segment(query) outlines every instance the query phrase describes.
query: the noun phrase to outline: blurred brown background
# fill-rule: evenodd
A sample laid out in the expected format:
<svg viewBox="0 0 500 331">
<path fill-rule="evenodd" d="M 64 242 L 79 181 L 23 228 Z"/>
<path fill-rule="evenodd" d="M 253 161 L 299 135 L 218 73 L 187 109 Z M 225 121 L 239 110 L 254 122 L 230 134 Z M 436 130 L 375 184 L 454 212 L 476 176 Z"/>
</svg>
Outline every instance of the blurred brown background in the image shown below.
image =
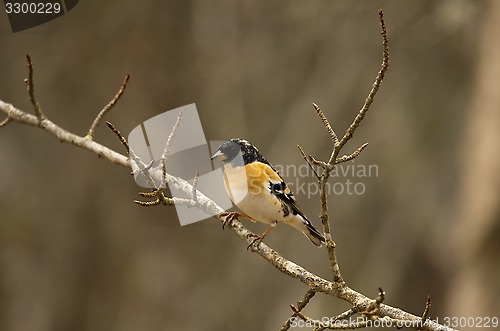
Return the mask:
<svg viewBox="0 0 500 331">
<path fill-rule="evenodd" d="M 31 54 L 35 67 L 36 95 L 47 117 L 69 130 L 84 135 L 97 113 L 117 91 L 126 73 L 132 76 L 126 93 L 107 118 L 126 134 L 139 123 L 166 110 L 196 102 L 208 141 L 244 137 L 255 143 L 272 163 L 283 165 L 303 165 L 297 146 L 323 160 L 329 155 L 329 138 L 310 103 L 318 102 L 340 135 L 361 106 L 381 63 L 381 44 L 377 8 L 384 7 L 389 33 L 391 65 L 371 110 L 344 152 L 349 153 L 365 142 L 371 144 L 351 166 L 377 165 L 378 176 L 334 177 L 332 183 L 350 180 L 366 190 L 361 194 L 332 194 L 329 204 L 341 270 L 349 285 L 373 298 L 379 285 L 387 292 L 387 303 L 420 315 L 428 293 L 433 297 L 431 317 L 500 317 L 499 205 L 500 5 L 499 1 L 333 1 L 329 0 L 257 1 L 83 1 L 71 12 L 47 24 L 13 35 L 5 15 L 1 13 L 0 99 L 32 112 L 23 80 L 26 76 L 25 54 Z M 290 307 L 307 291 L 304 285 L 284 275 L 256 255 L 247 251 L 243 242 L 213 219 L 181 227 L 172 207 L 141 208 L 132 202 L 138 190 L 128 171 L 56 139 L 41 130 L 12 123 L 0 131 L 0 330 L 277 330 L 291 314 Z M 326 252 L 315 248 L 297 231 L 281 225 L 265 241 L 291 260 L 324 277 L 330 278 Z M 315 318 L 336 315 L 349 306 L 334 298 L 317 295 L 304 313 Z M 319 227 L 317 197 L 296 193 L 308 217 Z M 124 152 L 112 133 L 102 124 L 95 135 L 98 142 Z M 249 224 L 257 232 L 266 226 Z M 315 182 L 309 175 L 298 182 Z"/>
</svg>

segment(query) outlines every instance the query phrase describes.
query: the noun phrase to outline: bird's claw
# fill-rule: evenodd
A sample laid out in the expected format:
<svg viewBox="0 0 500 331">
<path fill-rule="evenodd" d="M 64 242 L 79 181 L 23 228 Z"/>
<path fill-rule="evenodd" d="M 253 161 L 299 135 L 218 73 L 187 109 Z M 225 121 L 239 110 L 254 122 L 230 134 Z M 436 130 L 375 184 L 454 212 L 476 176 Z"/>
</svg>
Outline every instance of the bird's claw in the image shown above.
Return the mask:
<svg viewBox="0 0 500 331">
<path fill-rule="evenodd" d="M 231 224 L 234 220 L 239 218 L 240 214 L 236 212 L 224 212 L 219 215 L 222 217 L 224 217 L 224 221 L 222 223 L 222 228 L 224 229 L 227 224 Z"/>
<path fill-rule="evenodd" d="M 262 241 L 264 237 L 265 236 L 259 235 L 258 235 L 251 233 L 253 234 L 250 234 L 251 237 L 255 237 L 250 243 L 247 247 L 247 250 L 252 246 L 255 244 L 256 244 L 255 247 L 258 247 Z"/>
</svg>

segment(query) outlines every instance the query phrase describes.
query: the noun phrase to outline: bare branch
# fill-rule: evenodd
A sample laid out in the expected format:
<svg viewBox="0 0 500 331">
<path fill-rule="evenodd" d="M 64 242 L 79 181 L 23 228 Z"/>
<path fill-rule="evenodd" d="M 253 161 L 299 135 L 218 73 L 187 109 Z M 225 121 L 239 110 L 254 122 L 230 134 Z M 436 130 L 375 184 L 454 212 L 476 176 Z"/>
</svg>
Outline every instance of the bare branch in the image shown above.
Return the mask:
<svg viewBox="0 0 500 331">
<path fill-rule="evenodd" d="M 120 142 L 126 149 L 127 153 L 129 153 L 130 148 L 126 139 L 125 138 L 118 129 L 116 129 L 114 125 L 111 122 L 107 121 L 106 123 L 107 125 L 118 138 Z"/>
<path fill-rule="evenodd" d="M 323 323 L 321 321 L 315 320 L 303 314 L 300 310 L 296 308 L 292 305 L 290 305 L 290 307 L 294 313 L 293 314 L 303 320 L 310 323 L 307 324 L 319 326 Z"/>
<path fill-rule="evenodd" d="M 197 170 L 195 176 L 193 180 L 192 191 L 192 195 L 193 203 L 196 204 L 198 203 L 197 194 L 197 188 L 200 172 L 199 174 L 199 170 Z"/>
<path fill-rule="evenodd" d="M 140 195 L 147 198 L 156 198 L 156 199 L 149 201 L 134 200 L 134 203 L 145 207 L 154 206 L 161 204 L 166 205 L 175 205 L 175 203 L 174 199 L 169 197 L 165 196 L 162 189 L 155 189 L 150 192 L 139 192 L 139 196 Z M 176 201 L 179 202 L 181 201 Z"/>
<path fill-rule="evenodd" d="M 383 17 L 383 11 L 379 9 L 379 15 L 382 31 L 381 33 L 383 41 L 383 57 L 381 66 L 371 90 L 368 95 L 363 106 L 351 124 L 338 144 L 334 144 L 330 157 L 319 180 L 320 194 L 320 202 L 321 210 L 320 215 L 327 244 L 326 245 L 330 262 L 330 266 L 334 277 L 335 282 L 344 283 L 342 278 L 334 250 L 336 245 L 331 236 L 328 211 L 326 186 L 331 172 L 335 167 L 338 155 L 345 144 L 352 136 L 367 112 L 376 94 L 388 68 L 389 58 L 387 32 Z M 330 135 L 333 130 L 323 113 L 319 109 L 316 104 L 315 107 Z M 359 153 L 354 152 L 354 157 Z M 344 159 L 349 159 L 348 155 Z M 344 160 L 343 156 L 340 160 Z"/>
<path fill-rule="evenodd" d="M 323 168 L 323 169 L 327 169 L 327 165 L 326 162 L 319 160 L 318 160 L 311 155 L 308 155 L 308 159 L 310 162 Z"/>
<path fill-rule="evenodd" d="M 0 121 L 0 128 L 4 126 L 5 126 L 13 120 L 9 117 L 5 118 L 1 123 Z"/>
<path fill-rule="evenodd" d="M 45 117 L 41 109 L 39 104 L 36 100 L 34 92 L 33 71 L 33 67 L 31 59 L 29 55 L 26 55 L 27 62 L 28 68 L 28 77 L 25 81 L 30 99 L 31 102 L 33 106 L 34 112 L 39 123 L 43 120 L 45 119 Z"/>
<path fill-rule="evenodd" d="M 302 300 L 297 303 L 297 307 L 296 309 L 293 305 L 289 305 L 294 312 L 292 315 L 285 323 L 281 328 L 280 331 L 284 331 L 289 330 L 289 329 L 294 318 L 298 316 L 298 312 L 299 314 L 307 305 L 312 298 L 316 293 L 316 291 L 312 289 L 309 289 L 304 296 Z"/>
<path fill-rule="evenodd" d="M 170 152 L 171 146 L 173 142 L 173 138 L 174 138 L 178 128 L 182 119 L 182 112 L 180 112 L 172 129 L 167 139 L 163 153 L 161 158 L 162 160 L 166 160 L 169 152 Z"/>
<path fill-rule="evenodd" d="M 387 31 L 384 20 L 383 11 L 382 9 L 379 9 L 379 17 L 382 31 L 381 32 L 382 37 L 383 53 L 383 59 L 380 70 L 377 75 L 370 91 L 362 107 L 352 123 L 346 131 L 339 143 L 339 151 L 352 136 L 363 119 L 366 113 L 371 105 L 378 90 L 388 68 L 389 64 L 389 55 L 388 42 Z"/>
<path fill-rule="evenodd" d="M 380 309 L 381 305 L 385 299 L 385 293 L 379 286 L 379 293 L 376 299 L 371 302 L 366 309 L 362 310 L 361 313 L 362 315 L 371 317 L 376 316 L 381 316 Z"/>
<path fill-rule="evenodd" d="M 425 324 L 431 307 L 432 303 L 430 295 L 428 295 L 425 306 L 424 311 L 422 315 L 421 322 L 422 328 L 418 329 L 420 330 L 422 330 L 425 328 L 423 328 Z"/>
<path fill-rule="evenodd" d="M 165 162 L 162 158 L 161 162 L 160 167 L 161 165 L 162 174 L 161 179 L 161 183 L 160 187 L 162 187 L 166 185 L 167 181 L 167 172 Z"/>
<path fill-rule="evenodd" d="M 172 142 L 182 118 L 182 112 L 180 112 L 174 125 L 167 139 L 160 161 L 160 166 L 162 173 L 159 185 L 156 185 L 152 179 L 153 183 L 151 185 L 157 188 L 157 189 L 165 187 L 167 183 L 167 179 L 166 160 L 170 151 Z M 131 155 L 132 159 L 140 169 L 142 161 L 137 157 L 133 151 L 131 151 Z"/>
<path fill-rule="evenodd" d="M 95 130 L 100 123 L 103 118 L 112 108 L 118 101 L 121 97 L 125 90 L 129 79 L 129 75 L 126 75 L 124 79 L 123 83 L 118 92 L 113 98 L 98 114 L 91 126 L 86 136 L 86 138 L 91 139 L 93 139 Z"/>
<path fill-rule="evenodd" d="M 311 163 L 312 162 L 306 155 L 300 145 L 297 145 L 297 146 L 303 157 L 303 158 L 309 166 L 310 168 L 313 172 L 318 180 L 319 180 L 320 176 L 319 175 L 314 168 Z"/>
<path fill-rule="evenodd" d="M 339 142 L 338 138 L 336 134 L 326 117 L 317 104 L 313 103 L 312 104 L 316 111 L 318 115 L 322 121 L 333 142 L 335 146 L 339 144 Z"/>
<path fill-rule="evenodd" d="M 59 139 L 59 141 L 68 143 L 90 151 L 100 157 L 102 157 L 113 163 L 126 167 L 130 167 L 129 161 L 127 157 L 116 152 L 94 141 L 92 141 L 65 130 L 52 122 L 46 118 L 43 119 L 43 126 L 40 126 L 40 120 L 35 116 L 27 113 L 18 109 L 12 105 L 1 100 L 0 101 L 0 110 L 13 120 L 20 123 L 37 127 L 53 135 Z"/>
<path fill-rule="evenodd" d="M 341 157 L 336 159 L 335 164 L 338 164 L 349 161 L 357 157 L 368 145 L 368 143 L 365 143 L 361 146 L 355 151 L 349 155 L 345 155 Z"/>
<path fill-rule="evenodd" d="M 379 287 L 379 294 L 376 299 L 376 301 L 375 299 L 376 304 L 380 306 L 380 304 L 384 302 L 385 298 L 385 291 L 383 291 L 383 289 Z"/>
<path fill-rule="evenodd" d="M 163 151 L 160 162 L 160 165 L 162 169 L 162 176 L 161 185 L 159 186 L 163 187 L 166 183 L 166 175 L 167 177 L 166 165 L 165 163 L 168 156 L 169 151 L 170 153 L 172 142 L 173 144 L 173 139 L 176 133 L 182 119 L 182 112 L 180 112 L 172 129 L 167 139 L 164 150 Z"/>
<path fill-rule="evenodd" d="M 125 147 L 130 158 L 132 170 L 131 174 L 135 176 L 139 174 L 143 176 L 146 180 L 149 186 L 155 188 L 158 192 L 163 185 L 167 180 L 163 181 L 164 176 L 161 181 L 160 185 L 157 185 L 150 172 L 153 166 L 154 160 L 150 160 L 149 164 L 145 164 L 140 158 L 140 157 L 136 155 L 134 151 L 129 145 L 126 139 L 116 127 L 108 121 L 106 123 L 107 125 L 117 137 L 122 145 Z M 141 204 L 141 201 L 137 202 L 135 202 Z"/>
</svg>

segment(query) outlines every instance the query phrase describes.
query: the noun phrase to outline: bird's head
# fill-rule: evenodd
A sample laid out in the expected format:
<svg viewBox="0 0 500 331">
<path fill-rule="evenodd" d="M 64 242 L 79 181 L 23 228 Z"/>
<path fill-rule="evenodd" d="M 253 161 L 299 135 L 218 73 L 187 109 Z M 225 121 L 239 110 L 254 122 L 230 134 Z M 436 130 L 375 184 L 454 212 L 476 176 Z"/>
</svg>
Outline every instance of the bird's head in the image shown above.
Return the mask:
<svg viewBox="0 0 500 331">
<path fill-rule="evenodd" d="M 235 138 L 224 142 L 220 145 L 215 153 L 211 157 L 212 160 L 217 159 L 221 160 L 225 164 L 230 163 L 234 166 L 241 166 L 257 161 L 268 163 L 260 154 L 257 148 L 246 140 L 238 138 Z"/>
</svg>

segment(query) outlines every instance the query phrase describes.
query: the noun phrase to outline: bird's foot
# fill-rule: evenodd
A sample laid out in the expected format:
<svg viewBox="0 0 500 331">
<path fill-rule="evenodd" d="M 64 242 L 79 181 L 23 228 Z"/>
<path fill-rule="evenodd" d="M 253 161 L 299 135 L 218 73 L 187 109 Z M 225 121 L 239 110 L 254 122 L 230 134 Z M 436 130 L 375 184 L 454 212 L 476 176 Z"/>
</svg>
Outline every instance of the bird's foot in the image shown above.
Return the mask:
<svg viewBox="0 0 500 331">
<path fill-rule="evenodd" d="M 256 249 L 259 246 L 265 236 L 266 235 L 257 235 L 253 233 L 251 233 L 250 236 L 253 237 L 254 237 L 250 243 L 247 247 L 247 251 L 251 246 L 255 245 Z"/>
<path fill-rule="evenodd" d="M 251 217 L 241 213 L 235 212 L 224 212 L 220 214 L 219 215 L 219 216 L 224 217 L 224 221 L 222 223 L 222 228 L 224 229 L 227 224 L 231 225 L 234 220 L 239 220 L 240 217 L 246 218 L 255 222 Z"/>
</svg>

